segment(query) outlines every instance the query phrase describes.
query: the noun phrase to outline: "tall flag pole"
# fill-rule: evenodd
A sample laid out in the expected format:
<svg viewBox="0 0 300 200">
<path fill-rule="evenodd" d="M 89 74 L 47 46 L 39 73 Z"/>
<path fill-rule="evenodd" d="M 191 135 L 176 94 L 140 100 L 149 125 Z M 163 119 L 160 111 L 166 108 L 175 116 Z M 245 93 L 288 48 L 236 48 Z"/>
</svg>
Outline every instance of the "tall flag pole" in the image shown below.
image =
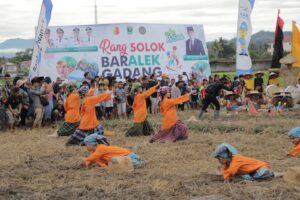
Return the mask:
<svg viewBox="0 0 300 200">
<path fill-rule="evenodd" d="M 252 33 L 251 14 L 254 6 L 255 0 L 239 0 L 238 20 L 237 29 L 236 51 L 236 71 L 237 75 L 246 74 L 252 73 L 252 64 L 251 57 L 250 57 L 248 49 L 251 38 Z"/>
<path fill-rule="evenodd" d="M 41 61 L 47 45 L 46 42 L 45 35 L 45 31 L 47 28 L 51 18 L 51 14 L 53 5 L 51 1 L 52 0 L 43 0 L 41 8 L 38 23 L 38 27 L 37 25 L 34 43 L 32 59 L 30 70 L 30 76 L 31 80 L 34 76 L 38 76 L 40 75 Z"/>
<path fill-rule="evenodd" d="M 298 61 L 291 66 L 295 67 L 300 67 L 300 28 L 296 23 L 294 20 L 292 23 L 292 54 L 297 60 Z"/>
<path fill-rule="evenodd" d="M 95 24 L 98 24 L 98 20 L 97 9 L 97 1 L 95 0 L 95 5 L 94 9 L 95 13 L 94 16 L 95 14 Z"/>
<path fill-rule="evenodd" d="M 281 63 L 279 61 L 283 56 L 284 51 L 283 46 L 283 41 L 284 37 L 283 30 L 284 23 L 283 19 L 279 16 L 280 14 L 280 10 L 278 10 L 278 14 L 277 19 L 275 32 L 274 47 L 273 55 L 272 60 L 271 68 L 279 68 L 281 67 Z"/>
</svg>

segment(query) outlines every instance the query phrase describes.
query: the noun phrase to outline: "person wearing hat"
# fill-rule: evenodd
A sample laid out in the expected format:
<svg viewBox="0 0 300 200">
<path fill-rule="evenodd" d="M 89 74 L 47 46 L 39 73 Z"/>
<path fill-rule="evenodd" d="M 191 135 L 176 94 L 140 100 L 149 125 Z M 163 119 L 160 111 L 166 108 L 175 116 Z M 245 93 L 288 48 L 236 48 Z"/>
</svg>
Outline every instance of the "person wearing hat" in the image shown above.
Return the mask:
<svg viewBox="0 0 300 200">
<path fill-rule="evenodd" d="M 170 87 L 162 87 L 160 90 L 160 95 L 162 99 L 160 103 L 160 113 L 161 111 L 163 117 L 162 122 L 162 124 L 160 130 L 156 134 L 151 137 L 150 142 L 151 143 L 157 141 L 164 142 L 168 140 L 175 142 L 178 140 L 184 140 L 188 138 L 188 132 L 187 134 L 188 129 L 186 125 L 181 121 L 177 119 L 176 110 L 176 105 L 178 105 L 189 101 L 191 93 L 189 93 L 175 99 L 171 99 Z"/>
<path fill-rule="evenodd" d="M 51 38 L 51 33 L 50 29 L 47 28 L 45 31 L 45 39 L 47 44 L 47 48 L 51 48 L 54 47 L 54 43 L 52 39 Z"/>
<path fill-rule="evenodd" d="M 65 120 L 58 130 L 53 134 L 48 136 L 69 136 L 73 134 L 78 127 L 80 122 L 80 97 L 75 85 L 71 84 L 69 84 L 66 89 L 66 93 L 67 97 L 65 102 L 64 104 L 64 108 L 66 113 L 65 116 Z"/>
<path fill-rule="evenodd" d="M 193 27 L 189 26 L 191 27 L 187 27 L 187 33 L 189 38 L 190 39 L 186 40 L 186 55 L 205 55 L 205 51 L 202 43 L 200 39 L 195 38 L 195 35 Z"/>
<path fill-rule="evenodd" d="M 86 46 L 91 46 L 96 45 L 92 36 L 92 28 L 90 27 L 88 27 L 85 29 L 87 37 L 85 43 Z"/>
<path fill-rule="evenodd" d="M 134 94 L 135 94 L 134 101 L 132 106 L 134 115 L 134 125 L 127 131 L 125 135 L 128 136 L 140 136 L 144 135 L 146 136 L 150 135 L 154 133 L 153 129 L 147 120 L 147 115 L 146 98 L 150 96 L 152 94 L 157 91 L 157 87 L 161 84 L 159 82 L 157 85 L 150 88 L 144 92 L 142 92 L 141 85 L 137 85 L 133 84 Z"/>
<path fill-rule="evenodd" d="M 33 128 L 41 128 L 43 118 L 44 114 L 44 107 L 41 102 L 41 97 L 44 96 L 45 98 L 45 92 L 43 87 L 42 86 L 41 88 L 42 84 L 43 77 L 35 77 L 31 80 L 32 86 L 29 92 L 35 108 L 34 113 L 35 111 L 35 119 L 33 124 Z"/>
<path fill-rule="evenodd" d="M 82 46 L 83 44 L 83 42 L 80 37 L 80 29 L 77 27 L 76 26 L 73 30 L 73 32 L 72 45 L 75 47 Z"/>
<path fill-rule="evenodd" d="M 289 153 L 290 156 L 295 156 L 300 155 L 300 127 L 296 127 L 292 129 L 288 132 L 288 135 L 292 141 L 292 142 L 295 146 L 294 147 Z"/>
<path fill-rule="evenodd" d="M 240 155 L 236 148 L 235 148 L 229 144 L 224 143 L 220 145 L 219 145 L 213 153 L 213 157 L 217 159 L 223 167 L 223 176 L 225 181 L 228 181 L 234 177 L 238 176 L 243 179 L 248 180 L 263 180 L 272 178 L 274 175 L 273 171 L 270 168 L 268 164 L 262 161 Z"/>
<path fill-rule="evenodd" d="M 254 84 L 254 90 L 259 91 L 257 92 L 263 93 L 263 87 L 264 83 L 263 78 L 264 73 L 259 71 L 260 72 L 255 73 Z"/>
<path fill-rule="evenodd" d="M 272 72 L 269 74 L 269 78 L 268 85 L 274 85 L 279 87 L 278 73 L 274 72 Z"/>
<path fill-rule="evenodd" d="M 86 136 L 95 133 L 102 135 L 103 135 L 104 131 L 103 132 L 103 127 L 100 125 L 96 115 L 95 105 L 101 102 L 107 101 L 111 99 L 112 97 L 112 93 L 107 93 L 94 96 L 94 89 L 90 90 L 87 86 L 84 86 L 79 89 L 79 94 L 80 94 L 84 96 L 84 98 L 83 102 L 81 106 L 81 118 L 79 126 L 75 131 L 70 137 L 66 144 L 68 147 L 68 145 L 72 145 L 81 144 Z"/>
<path fill-rule="evenodd" d="M 63 48 L 68 46 L 68 42 L 67 38 L 64 38 L 64 31 L 63 29 L 59 27 L 60 28 L 57 28 L 56 32 L 57 34 L 57 38 L 55 39 L 54 46 L 56 48 Z"/>
<path fill-rule="evenodd" d="M 11 94 L 8 98 L 6 103 L 6 107 L 7 111 L 6 113 L 8 117 L 8 125 L 10 129 L 13 129 L 15 125 L 19 125 L 21 119 L 20 118 L 21 111 L 22 107 L 22 96 L 21 96 L 19 91 L 20 91 L 19 87 L 14 87 L 11 92 Z"/>
<path fill-rule="evenodd" d="M 84 166 L 88 166 L 94 163 L 101 167 L 107 167 L 109 162 L 113 157 L 126 156 L 130 158 L 134 167 L 140 167 L 143 163 L 138 155 L 125 148 L 114 146 L 110 146 L 105 136 L 95 133 L 85 137 L 84 141 L 87 151 L 91 152 L 91 155 L 84 160 Z"/>
<path fill-rule="evenodd" d="M 30 104 L 29 93 L 24 85 L 26 81 L 27 80 L 21 80 L 21 79 L 16 82 L 16 87 L 18 87 L 20 89 L 19 92 L 22 99 L 22 107 L 20 115 L 21 119 L 20 124 L 21 126 L 25 126 L 26 124 L 26 119 L 28 111 Z"/>
<path fill-rule="evenodd" d="M 199 115 L 199 119 L 201 119 L 204 113 L 211 103 L 215 106 L 214 120 L 215 119 L 219 119 L 220 115 L 220 104 L 217 98 L 217 96 L 219 96 L 220 91 L 223 89 L 230 91 L 233 91 L 233 88 L 230 82 L 225 78 L 223 78 L 219 80 L 221 81 L 214 82 L 208 85 L 206 89 L 205 88 L 206 93 L 201 110 Z"/>
</svg>

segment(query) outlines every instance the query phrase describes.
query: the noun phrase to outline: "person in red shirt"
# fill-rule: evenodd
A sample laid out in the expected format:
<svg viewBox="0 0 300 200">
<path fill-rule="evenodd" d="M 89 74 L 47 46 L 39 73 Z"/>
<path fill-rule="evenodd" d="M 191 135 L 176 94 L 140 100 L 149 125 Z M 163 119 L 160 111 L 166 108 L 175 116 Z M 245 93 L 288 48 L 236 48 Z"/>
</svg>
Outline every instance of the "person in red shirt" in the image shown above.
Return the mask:
<svg viewBox="0 0 300 200">
<path fill-rule="evenodd" d="M 159 82 L 157 85 L 150 88 L 144 92 L 142 92 L 141 86 L 137 86 L 134 90 L 135 94 L 134 101 L 132 106 L 134 115 L 134 125 L 127 131 L 125 135 L 128 136 L 139 136 L 143 135 L 147 136 L 153 134 L 154 132 L 153 128 L 151 126 L 147 120 L 147 115 L 146 98 L 148 97 L 157 91 L 157 87 L 161 84 Z"/>
<path fill-rule="evenodd" d="M 72 145 L 81 144 L 85 137 L 91 134 L 96 133 L 100 135 L 103 135 L 104 131 L 97 118 L 95 109 L 95 105 L 101 102 L 107 101 L 111 99 L 112 97 L 112 93 L 108 93 L 97 95 L 99 96 L 94 96 L 94 91 L 93 89 L 89 89 L 88 86 L 84 86 L 79 89 L 79 93 L 80 93 L 85 96 L 85 97 L 81 106 L 81 118 L 79 128 L 78 127 L 74 133 L 73 133 L 69 139 L 66 144 L 67 146 Z"/>
<path fill-rule="evenodd" d="M 114 146 L 110 146 L 105 136 L 95 133 L 85 137 L 84 142 L 85 145 L 87 150 L 92 154 L 86 158 L 85 157 L 84 164 L 86 166 L 88 166 L 94 163 L 101 167 L 106 167 L 108 166 L 108 162 L 114 157 L 119 156 L 126 156 L 130 158 L 134 167 L 140 167 L 143 163 L 138 155 L 125 148 Z"/>
<path fill-rule="evenodd" d="M 295 156 L 300 155 L 300 127 L 296 127 L 289 131 L 288 136 L 291 138 L 292 142 L 295 146 L 289 153 L 290 156 Z"/>
<path fill-rule="evenodd" d="M 224 143 L 220 145 L 219 145 L 215 151 L 213 153 L 213 157 L 218 159 L 218 160 L 223 166 L 224 167 L 223 172 L 223 176 L 225 181 L 228 181 L 234 177 L 238 176 L 246 180 L 260 180 L 269 179 L 275 176 L 273 172 L 270 168 L 268 164 L 260 160 L 258 160 L 240 155 L 236 149 L 230 145 L 225 143 Z"/>
<path fill-rule="evenodd" d="M 160 128 L 159 132 L 152 137 L 149 142 L 151 143 L 158 140 L 161 142 L 166 142 L 164 141 L 170 140 L 174 142 L 178 140 L 183 140 L 188 138 L 187 130 L 188 130 L 187 126 L 181 121 L 177 119 L 176 109 L 176 105 L 189 101 L 191 93 L 182 96 L 175 99 L 171 99 L 171 95 L 169 90 L 170 90 L 168 86 L 161 88 L 160 94 L 162 98 L 162 100 L 160 103 L 160 112 L 162 113 L 163 117 L 161 129 Z"/>
</svg>

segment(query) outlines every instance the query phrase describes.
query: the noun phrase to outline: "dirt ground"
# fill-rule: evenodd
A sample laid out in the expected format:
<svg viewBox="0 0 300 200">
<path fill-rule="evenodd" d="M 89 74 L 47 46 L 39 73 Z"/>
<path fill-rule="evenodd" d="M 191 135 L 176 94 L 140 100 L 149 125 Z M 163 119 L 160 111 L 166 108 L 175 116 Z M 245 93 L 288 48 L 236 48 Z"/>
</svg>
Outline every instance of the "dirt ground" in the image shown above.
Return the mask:
<svg viewBox="0 0 300 200">
<path fill-rule="evenodd" d="M 105 128 L 115 132 L 114 136 L 109 138 L 112 145 L 126 147 L 139 154 L 143 159 L 147 160 L 147 165 L 131 173 L 119 174 L 111 174 L 96 166 L 91 168 L 81 168 L 79 165 L 88 154 L 84 147 L 64 147 L 67 137 L 53 138 L 48 138 L 47 135 L 53 132 L 55 128 L 44 128 L 40 130 L 31 130 L 8 132 L 0 132 L 0 179 L 0 199 L 184 199 L 199 200 L 230 199 L 243 200 L 252 199 L 282 199 L 287 200 L 300 199 L 300 188 L 286 183 L 282 178 L 277 178 L 270 181 L 257 182 L 235 181 L 224 183 L 221 177 L 215 174 L 218 163 L 211 155 L 216 146 L 224 142 L 230 143 L 238 149 L 242 155 L 267 161 L 275 172 L 285 172 L 288 167 L 300 165 L 300 157 L 290 158 L 286 154 L 293 146 L 287 136 L 287 130 L 299 124 L 299 111 L 293 111 L 271 119 L 266 113 L 255 117 L 242 114 L 227 116 L 223 115 L 223 121 L 213 122 L 211 112 L 206 115 L 207 119 L 196 122 L 186 122 L 190 128 L 188 140 L 175 143 L 155 144 L 148 143 L 149 137 L 125 138 L 124 133 L 130 127 L 132 122 L 127 120 L 115 120 L 102 122 Z M 180 119 L 187 120 L 192 114 L 196 116 L 196 112 L 189 111 L 178 114 Z M 149 117 L 156 131 L 159 127 L 161 118 Z"/>
</svg>

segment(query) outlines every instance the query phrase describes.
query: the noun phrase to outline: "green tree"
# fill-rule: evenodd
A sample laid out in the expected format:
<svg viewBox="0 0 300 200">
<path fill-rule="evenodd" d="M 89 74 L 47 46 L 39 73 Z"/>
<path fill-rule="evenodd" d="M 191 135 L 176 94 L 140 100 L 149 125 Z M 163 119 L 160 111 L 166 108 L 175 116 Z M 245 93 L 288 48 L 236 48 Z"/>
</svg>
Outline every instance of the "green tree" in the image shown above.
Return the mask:
<svg viewBox="0 0 300 200">
<path fill-rule="evenodd" d="M 33 50 L 31 49 L 25 49 L 25 51 L 21 51 L 16 53 L 16 56 L 10 59 L 9 60 L 9 61 L 14 63 L 19 64 L 24 61 L 30 60 L 32 56 Z"/>
</svg>

